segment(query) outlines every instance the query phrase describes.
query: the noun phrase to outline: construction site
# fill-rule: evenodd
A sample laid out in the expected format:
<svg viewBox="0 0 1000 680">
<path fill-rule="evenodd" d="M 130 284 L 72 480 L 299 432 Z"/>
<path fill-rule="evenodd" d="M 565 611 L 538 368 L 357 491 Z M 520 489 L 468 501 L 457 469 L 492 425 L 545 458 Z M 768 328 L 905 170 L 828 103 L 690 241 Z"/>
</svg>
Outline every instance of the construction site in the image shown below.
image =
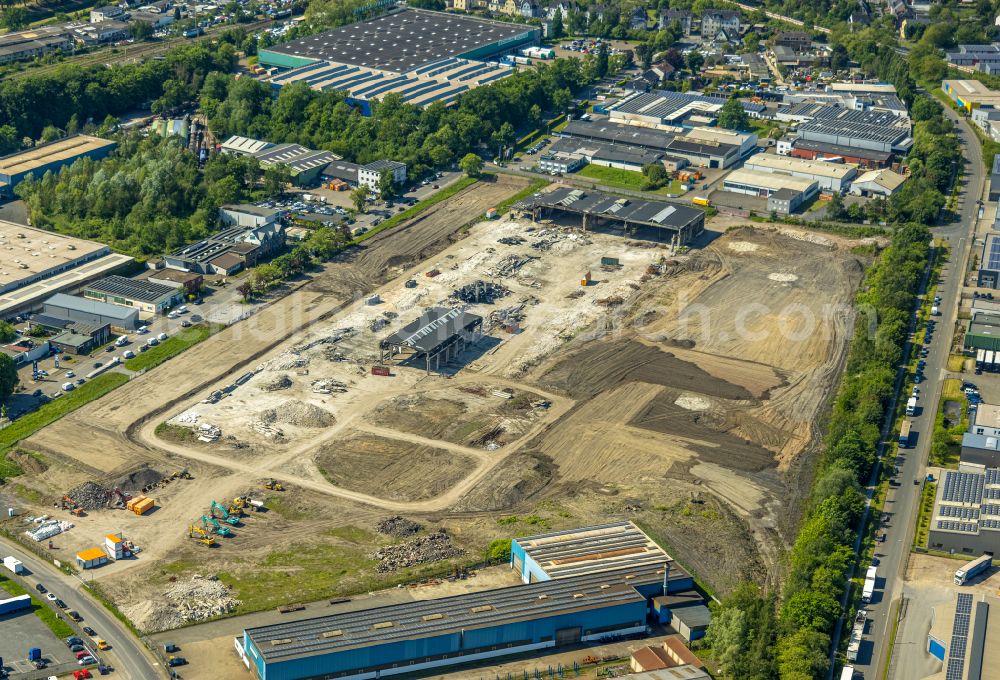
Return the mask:
<svg viewBox="0 0 1000 680">
<path fill-rule="evenodd" d="M 141 631 L 153 632 L 214 618 L 394 587 L 442 582 L 483 561 L 487 545 L 498 539 L 627 517 L 668 548 L 678 563 L 722 594 L 746 577 L 763 582 L 791 540 L 805 474 L 821 433 L 815 426 L 842 367 L 853 319 L 850 304 L 867 264 L 851 251 L 859 242 L 767 224 L 733 230 L 688 248 L 505 216 L 457 233 L 457 227 L 526 185 L 515 177 L 480 183 L 377 238 L 262 311 L 35 434 L 21 445 L 38 465 L 4 492 L 73 526 L 52 539 L 54 556 L 89 548 L 110 532 L 124 535 L 140 552 L 97 568 L 91 575 Z M 155 501 L 144 513 L 128 512 L 127 502 L 140 494 Z M 52 505 L 66 495 L 83 508 L 77 515 Z M 92 503 L 67 493 L 90 482 Z M 120 482 L 142 470 L 139 486 Z"/>
</svg>

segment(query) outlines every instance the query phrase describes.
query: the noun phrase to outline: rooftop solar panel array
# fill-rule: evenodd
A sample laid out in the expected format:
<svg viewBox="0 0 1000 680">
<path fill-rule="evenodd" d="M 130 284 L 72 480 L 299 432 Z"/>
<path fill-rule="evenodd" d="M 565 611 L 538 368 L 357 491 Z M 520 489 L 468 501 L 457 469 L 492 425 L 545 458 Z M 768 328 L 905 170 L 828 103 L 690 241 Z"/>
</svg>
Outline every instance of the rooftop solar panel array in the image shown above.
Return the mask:
<svg viewBox="0 0 1000 680">
<path fill-rule="evenodd" d="M 946 671 L 945 680 L 963 680 L 963 674 L 965 658 L 968 642 L 970 621 L 973 601 L 972 595 L 967 593 L 960 593 L 957 597 L 956 611 L 954 619 Z"/>
<path fill-rule="evenodd" d="M 984 483 L 984 475 L 976 473 L 971 473 L 956 471 L 947 471 L 945 475 L 942 501 L 971 504 L 977 504 L 981 503 Z"/>
<path fill-rule="evenodd" d="M 957 519 L 968 520 L 978 519 L 979 515 L 979 510 L 975 508 L 942 505 L 938 511 L 938 516 Z"/>
<path fill-rule="evenodd" d="M 995 270 L 1000 269 L 1000 239 L 997 238 L 998 234 L 988 234 L 984 248 L 983 264 L 980 269 Z"/>
</svg>

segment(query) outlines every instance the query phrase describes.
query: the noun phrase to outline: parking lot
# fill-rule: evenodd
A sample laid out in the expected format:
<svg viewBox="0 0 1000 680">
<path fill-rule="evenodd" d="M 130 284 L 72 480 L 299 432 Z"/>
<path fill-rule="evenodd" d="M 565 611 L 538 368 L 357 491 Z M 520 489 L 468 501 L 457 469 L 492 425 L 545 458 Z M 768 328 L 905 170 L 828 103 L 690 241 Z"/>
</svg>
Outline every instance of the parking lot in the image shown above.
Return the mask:
<svg viewBox="0 0 1000 680">
<path fill-rule="evenodd" d="M 3 669 L 9 673 L 24 673 L 36 670 L 34 665 L 27 660 L 29 648 L 39 648 L 42 652 L 42 658 L 48 666 L 61 666 L 66 663 L 65 669 L 76 665 L 75 655 L 70 651 L 64 642 L 56 638 L 49 628 L 29 609 L 16 613 L 0 616 L 0 628 L 5 632 L 0 637 L 0 656 L 3 660 Z M 0 592 L 6 598 L 6 593 Z"/>
</svg>

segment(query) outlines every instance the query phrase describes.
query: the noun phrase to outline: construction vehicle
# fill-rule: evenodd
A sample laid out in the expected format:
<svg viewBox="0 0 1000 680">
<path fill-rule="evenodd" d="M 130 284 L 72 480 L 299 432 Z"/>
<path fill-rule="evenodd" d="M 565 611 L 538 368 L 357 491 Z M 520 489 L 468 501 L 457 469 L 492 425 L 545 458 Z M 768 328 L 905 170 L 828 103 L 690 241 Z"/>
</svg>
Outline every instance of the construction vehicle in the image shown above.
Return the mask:
<svg viewBox="0 0 1000 680">
<path fill-rule="evenodd" d="M 216 515 L 216 510 L 218 510 L 224 522 L 236 527 L 239 523 L 239 518 L 231 515 L 227 509 L 213 500 L 210 509 L 210 516 L 214 518 Z"/>
<path fill-rule="evenodd" d="M 69 510 L 72 515 L 79 517 L 85 516 L 85 512 L 76 501 L 68 496 L 63 496 L 61 503 L 62 509 Z"/>
<path fill-rule="evenodd" d="M 179 471 L 175 472 L 171 475 L 171 479 L 184 479 L 189 480 L 193 479 L 192 475 L 186 469 Z"/>
<path fill-rule="evenodd" d="M 107 503 L 107 507 L 125 508 L 128 502 L 132 499 L 131 495 L 124 492 L 119 488 L 112 489 L 106 492 Z"/>
<path fill-rule="evenodd" d="M 189 537 L 194 538 L 208 547 L 214 546 L 216 538 L 212 536 L 204 529 L 193 524 L 189 528 Z"/>
<path fill-rule="evenodd" d="M 284 491 L 284 487 L 278 480 L 271 479 L 264 483 L 264 488 L 270 490 L 280 491 Z"/>
<path fill-rule="evenodd" d="M 224 537 L 231 537 L 233 534 L 232 530 L 228 527 L 220 525 L 216 518 L 207 516 L 202 516 L 202 520 L 203 526 L 207 529 L 211 526 L 213 531 L 218 535 Z"/>
</svg>

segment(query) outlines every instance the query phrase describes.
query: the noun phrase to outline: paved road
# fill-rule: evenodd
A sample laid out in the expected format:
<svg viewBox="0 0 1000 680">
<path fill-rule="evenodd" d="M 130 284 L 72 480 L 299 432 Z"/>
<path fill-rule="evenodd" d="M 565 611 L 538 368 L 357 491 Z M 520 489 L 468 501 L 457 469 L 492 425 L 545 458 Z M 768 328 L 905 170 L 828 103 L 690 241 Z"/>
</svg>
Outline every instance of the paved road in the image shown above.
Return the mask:
<svg viewBox="0 0 1000 680">
<path fill-rule="evenodd" d="M 15 542 L 0 537 L 6 554 L 12 554 L 20 560 L 29 572 L 21 581 L 35 594 L 35 584 L 42 583 L 73 609 L 77 610 L 83 617 L 83 624 L 95 629 L 99 635 L 111 645 L 113 651 L 103 653 L 102 658 L 116 669 L 119 676 L 139 680 L 166 676 L 165 670 L 131 632 L 87 592 L 85 584 L 76 576 L 70 576 L 60 571 L 53 565 L 22 549 Z M 84 639 L 90 639 L 79 630 L 80 625 L 70 622 Z"/>
<path fill-rule="evenodd" d="M 903 579 L 913 535 L 922 485 L 914 485 L 913 480 L 925 478 L 934 419 L 947 367 L 950 341 L 956 321 L 966 262 L 974 239 L 978 208 L 977 200 L 982 196 L 985 176 L 979 142 L 965 121 L 951 110 L 945 109 L 950 118 L 958 124 L 959 139 L 964 150 L 964 176 L 957 207 L 958 219 L 933 229 L 934 236 L 947 240 L 951 248 L 950 262 L 944 267 L 937 291 L 926 291 L 930 295 L 940 295 L 942 316 L 938 317 L 938 329 L 930 346 L 925 371 L 926 379 L 920 386 L 920 409 L 912 421 L 918 438 L 915 448 L 902 450 L 896 461 L 883 459 L 883 465 L 898 465 L 900 471 L 893 478 L 898 484 L 891 487 L 884 508 L 889 517 L 885 525 L 886 539 L 875 551 L 879 561 L 876 594 L 868 607 L 870 619 L 856 669 L 868 680 L 879 678 L 885 667 L 894 614 L 903 590 Z"/>
</svg>

